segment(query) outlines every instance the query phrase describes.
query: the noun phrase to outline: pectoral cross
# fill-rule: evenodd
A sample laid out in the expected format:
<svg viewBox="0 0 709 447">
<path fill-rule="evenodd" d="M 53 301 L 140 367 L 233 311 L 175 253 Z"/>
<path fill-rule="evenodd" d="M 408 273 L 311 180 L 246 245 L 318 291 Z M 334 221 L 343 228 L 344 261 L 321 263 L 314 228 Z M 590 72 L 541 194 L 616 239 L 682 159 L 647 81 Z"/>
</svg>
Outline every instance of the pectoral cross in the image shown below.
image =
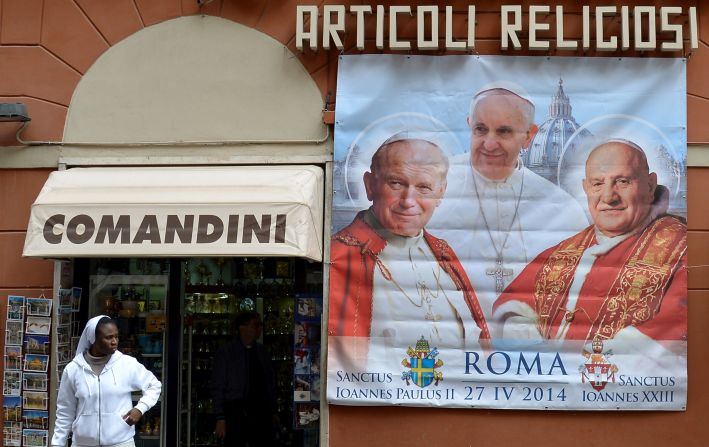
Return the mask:
<svg viewBox="0 0 709 447">
<path fill-rule="evenodd" d="M 502 262 L 502 258 L 497 258 L 495 268 L 486 268 L 486 274 L 489 276 L 494 276 L 496 284 L 495 290 L 499 295 L 504 289 L 504 278 L 512 275 L 513 270 L 504 268 Z"/>
<path fill-rule="evenodd" d="M 425 318 L 426 320 L 436 322 L 441 320 L 442 318 L 442 316 L 438 314 L 433 314 L 431 310 L 429 309 L 430 310 L 426 313 Z"/>
<path fill-rule="evenodd" d="M 425 320 L 436 322 L 441 320 L 442 316 L 438 314 L 434 314 L 432 310 L 432 299 L 438 297 L 438 292 L 434 295 L 423 280 L 418 280 L 416 283 L 417 290 L 420 296 L 421 300 L 421 305 L 427 304 L 428 310 L 425 316 Z"/>
</svg>

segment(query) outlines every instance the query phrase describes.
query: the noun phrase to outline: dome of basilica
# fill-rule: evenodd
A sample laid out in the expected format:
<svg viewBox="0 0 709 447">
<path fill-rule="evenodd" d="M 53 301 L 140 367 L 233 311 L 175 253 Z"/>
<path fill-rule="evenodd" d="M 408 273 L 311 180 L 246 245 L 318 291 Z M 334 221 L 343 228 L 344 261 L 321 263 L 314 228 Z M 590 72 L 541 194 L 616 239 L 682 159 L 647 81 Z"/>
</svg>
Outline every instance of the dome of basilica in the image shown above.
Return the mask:
<svg viewBox="0 0 709 447">
<path fill-rule="evenodd" d="M 541 124 L 528 149 L 521 154 L 525 165 L 539 175 L 557 184 L 557 169 L 564 146 L 571 136 L 578 130 L 580 126 L 572 115 L 572 107 L 570 101 L 563 88 L 563 80 L 560 79 L 557 91 L 552 97 L 547 119 Z"/>
</svg>

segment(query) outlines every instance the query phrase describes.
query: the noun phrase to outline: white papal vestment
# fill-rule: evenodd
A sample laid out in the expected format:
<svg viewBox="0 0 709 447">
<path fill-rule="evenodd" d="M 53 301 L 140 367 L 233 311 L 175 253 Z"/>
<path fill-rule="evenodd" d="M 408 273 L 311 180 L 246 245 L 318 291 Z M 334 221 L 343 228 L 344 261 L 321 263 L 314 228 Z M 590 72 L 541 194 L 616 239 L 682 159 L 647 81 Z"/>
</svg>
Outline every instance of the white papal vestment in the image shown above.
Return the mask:
<svg viewBox="0 0 709 447">
<path fill-rule="evenodd" d="M 487 179 L 471 168 L 469 152 L 451 158 L 446 195 L 427 227 L 432 234 L 447 241 L 458 256 L 474 288 L 493 337 L 499 337 L 499 329 L 492 317 L 492 307 L 500 292 L 495 281 L 501 280 L 503 289 L 542 251 L 575 234 L 590 224 L 578 202 L 562 189 L 523 166 L 521 161 L 510 177 L 502 181 L 494 181 Z M 502 259 L 502 275 L 493 273 L 499 253 Z"/>
<path fill-rule="evenodd" d="M 413 346 L 422 336 L 429 341 L 432 347 L 447 348 L 479 347 L 478 340 L 481 332 L 474 319 L 466 302 L 462 291 L 458 291 L 450 276 L 442 269 L 421 233 L 415 237 L 387 236 L 387 245 L 379 255 L 380 264 L 374 267 L 371 336 L 377 343 L 400 349 L 407 346 Z"/>
</svg>

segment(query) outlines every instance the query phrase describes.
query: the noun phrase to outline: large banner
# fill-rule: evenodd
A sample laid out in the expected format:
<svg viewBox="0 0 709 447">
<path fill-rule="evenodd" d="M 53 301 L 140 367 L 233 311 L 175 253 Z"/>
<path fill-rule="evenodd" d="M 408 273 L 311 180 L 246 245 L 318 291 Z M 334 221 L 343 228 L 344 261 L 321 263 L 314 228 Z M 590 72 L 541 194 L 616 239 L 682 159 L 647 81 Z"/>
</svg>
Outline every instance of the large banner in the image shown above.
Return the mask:
<svg viewBox="0 0 709 447">
<path fill-rule="evenodd" d="M 335 404 L 551 409 L 684 410 L 687 392 L 686 115 L 685 59 L 561 58 L 542 57 L 361 55 L 340 58 L 338 80 L 328 332 L 328 400 Z"/>
</svg>

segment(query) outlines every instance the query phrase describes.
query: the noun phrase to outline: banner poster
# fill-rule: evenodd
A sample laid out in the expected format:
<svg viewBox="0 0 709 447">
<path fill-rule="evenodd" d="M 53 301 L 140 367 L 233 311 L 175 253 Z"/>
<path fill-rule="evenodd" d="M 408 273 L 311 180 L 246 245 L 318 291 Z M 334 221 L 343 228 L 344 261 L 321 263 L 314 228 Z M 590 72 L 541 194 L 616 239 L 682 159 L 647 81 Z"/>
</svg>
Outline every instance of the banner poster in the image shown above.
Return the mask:
<svg viewBox="0 0 709 447">
<path fill-rule="evenodd" d="M 354 55 L 341 57 L 338 76 L 328 334 L 327 398 L 332 404 L 595 410 L 685 410 L 687 390 L 686 122 L 686 61 L 682 59 L 473 56 Z"/>
</svg>

